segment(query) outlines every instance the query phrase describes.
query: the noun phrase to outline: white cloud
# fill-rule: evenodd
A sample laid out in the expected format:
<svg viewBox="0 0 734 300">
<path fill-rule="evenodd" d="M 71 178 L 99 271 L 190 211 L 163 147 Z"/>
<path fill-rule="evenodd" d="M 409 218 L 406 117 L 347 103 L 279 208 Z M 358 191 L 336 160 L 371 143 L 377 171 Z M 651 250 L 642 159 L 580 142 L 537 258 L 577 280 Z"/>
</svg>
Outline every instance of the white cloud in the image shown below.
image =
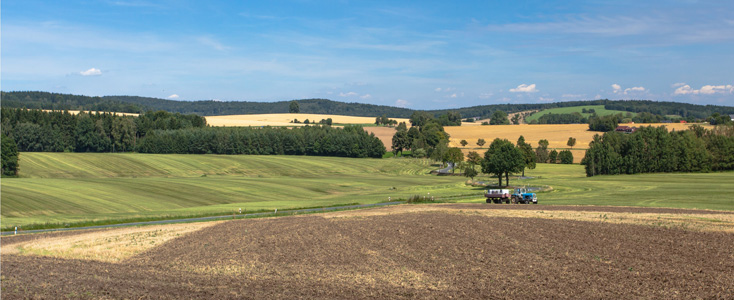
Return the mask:
<svg viewBox="0 0 734 300">
<path fill-rule="evenodd" d="M 372 97 L 370 94 L 366 94 L 359 97 L 362 99 L 368 99 Z"/>
<path fill-rule="evenodd" d="M 551 98 L 539 97 L 538 99 L 543 102 L 551 102 L 555 99 L 553 98 Z"/>
<path fill-rule="evenodd" d="M 439 92 L 443 91 L 441 90 L 443 89 L 439 87 L 437 88 L 433 91 Z"/>
<path fill-rule="evenodd" d="M 611 85 L 613 89 L 614 94 L 615 93 L 619 93 L 621 90 L 621 86 L 618 84 L 613 84 Z"/>
<path fill-rule="evenodd" d="M 683 83 L 674 83 L 676 84 L 672 84 L 671 87 L 676 88 L 681 87 L 687 84 Z"/>
<path fill-rule="evenodd" d="M 481 93 L 479 96 L 480 99 L 487 99 L 491 97 L 492 95 L 493 97 L 493 93 Z"/>
<path fill-rule="evenodd" d="M 730 85 L 720 85 L 716 86 L 708 85 L 704 85 L 700 90 L 701 94 L 708 94 L 723 93 L 721 94 L 730 93 L 734 93 L 734 86 Z"/>
<path fill-rule="evenodd" d="M 627 88 L 623 90 L 621 86 L 618 84 L 612 84 L 613 92 L 613 93 L 617 94 L 622 93 L 626 95 L 630 93 L 636 93 L 645 92 L 647 88 L 641 87 L 637 87 Z"/>
<path fill-rule="evenodd" d="M 339 96 L 344 97 L 356 96 L 359 95 L 355 92 L 349 92 L 345 93 L 341 92 L 339 95 Z"/>
<path fill-rule="evenodd" d="M 402 99 L 398 99 L 397 101 L 396 99 L 395 105 L 396 107 L 400 107 L 404 108 L 410 103 L 407 101 Z"/>
<path fill-rule="evenodd" d="M 564 94 L 563 93 L 562 98 L 580 98 L 586 95 L 584 94 Z"/>
<path fill-rule="evenodd" d="M 624 90 L 624 93 L 625 95 L 631 92 L 643 92 L 647 90 L 643 87 L 631 87 L 633 88 L 628 88 Z"/>
<path fill-rule="evenodd" d="M 173 94 L 167 97 L 169 99 L 178 99 L 179 97 L 179 95 L 175 94 Z"/>
<path fill-rule="evenodd" d="M 526 84 L 522 84 L 515 88 L 508 90 L 511 92 L 520 92 L 531 93 L 538 92 L 538 90 L 536 88 L 536 84 L 532 84 L 528 85 Z"/>
<path fill-rule="evenodd" d="M 457 93 L 453 93 L 450 97 L 451 98 L 457 98 Z"/>
<path fill-rule="evenodd" d="M 87 69 L 89 70 L 79 72 L 80 75 L 85 76 L 97 76 L 102 75 L 102 74 L 101 70 L 94 68 Z"/>
<path fill-rule="evenodd" d="M 705 85 L 701 87 L 701 88 L 697 90 L 692 88 L 686 84 L 681 85 L 674 91 L 674 95 L 700 94 L 709 95 L 718 93 L 723 94 L 734 94 L 734 85 L 720 85 L 716 86 L 710 85 Z"/>
</svg>

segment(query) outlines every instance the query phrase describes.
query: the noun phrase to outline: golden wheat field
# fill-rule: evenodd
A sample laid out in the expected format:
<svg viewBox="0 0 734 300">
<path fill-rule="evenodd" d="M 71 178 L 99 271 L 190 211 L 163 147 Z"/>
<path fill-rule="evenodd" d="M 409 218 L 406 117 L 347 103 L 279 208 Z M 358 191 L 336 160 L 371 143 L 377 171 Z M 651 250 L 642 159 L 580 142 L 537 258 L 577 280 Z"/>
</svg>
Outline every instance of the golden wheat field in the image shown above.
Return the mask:
<svg viewBox="0 0 734 300">
<path fill-rule="evenodd" d="M 333 123 L 338 124 L 374 124 L 376 117 L 361 117 L 338 115 L 316 114 L 296 114 L 287 113 L 283 114 L 262 114 L 240 115 L 206 116 L 207 124 L 214 126 L 303 126 L 304 124 L 299 124 L 289 123 L 293 120 L 296 119 L 302 122 L 307 119 L 312 122 L 317 122 L 323 119 L 331 118 Z M 395 121 L 409 123 L 409 119 L 393 118 Z"/>
<path fill-rule="evenodd" d="M 538 124 L 534 125 L 502 125 L 480 126 L 449 126 L 445 127 L 445 131 L 450 134 L 450 147 L 461 147 L 465 154 L 471 151 L 478 151 L 481 155 L 495 138 L 500 138 L 507 139 L 515 143 L 522 134 L 526 142 L 532 144 L 533 147 L 537 147 L 539 140 L 545 139 L 549 141 L 549 148 L 554 149 L 570 149 L 574 157 L 574 162 L 579 163 L 585 154 L 585 150 L 595 134 L 601 134 L 600 132 L 588 131 L 588 124 Z M 693 124 L 668 123 L 657 123 L 653 124 L 620 124 L 630 126 L 664 126 L 671 130 L 685 130 Z M 566 145 L 570 137 L 576 138 L 576 144 L 573 148 Z M 480 150 L 476 143 L 479 138 L 485 139 L 486 143 Z M 469 143 L 465 148 L 460 145 L 461 140 L 465 140 Z"/>
</svg>

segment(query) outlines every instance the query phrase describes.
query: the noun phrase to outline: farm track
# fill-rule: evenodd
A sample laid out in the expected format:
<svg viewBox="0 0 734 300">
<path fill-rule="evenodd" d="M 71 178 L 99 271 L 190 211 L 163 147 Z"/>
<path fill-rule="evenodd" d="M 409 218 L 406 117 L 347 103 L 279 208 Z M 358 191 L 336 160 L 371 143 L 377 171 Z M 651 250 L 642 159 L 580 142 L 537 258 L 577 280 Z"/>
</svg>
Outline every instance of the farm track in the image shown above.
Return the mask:
<svg viewBox="0 0 734 300">
<path fill-rule="evenodd" d="M 441 205 L 407 205 L 376 209 L 294 217 L 238 220 L 220 223 L 179 237 L 118 263 L 33 256 L 2 255 L 2 296 L 7 299 L 26 298 L 335 298 L 622 298 L 668 299 L 673 298 L 729 298 L 734 287 L 734 234 L 638 225 L 537 218 L 502 217 L 481 214 L 500 209 L 517 212 L 539 210 L 635 213 L 710 215 L 709 211 L 616 207 L 445 204 Z"/>
</svg>

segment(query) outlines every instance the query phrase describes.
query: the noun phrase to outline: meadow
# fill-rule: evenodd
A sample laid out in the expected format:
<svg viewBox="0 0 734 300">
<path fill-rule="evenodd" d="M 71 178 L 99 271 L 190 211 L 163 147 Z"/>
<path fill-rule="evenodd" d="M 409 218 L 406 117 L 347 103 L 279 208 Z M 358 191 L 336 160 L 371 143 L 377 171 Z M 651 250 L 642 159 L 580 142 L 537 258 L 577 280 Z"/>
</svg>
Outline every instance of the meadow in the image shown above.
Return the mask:
<svg viewBox="0 0 734 300">
<path fill-rule="evenodd" d="M 428 160 L 404 158 L 394 159 L 358 159 L 327 157 L 218 155 L 173 155 L 74 153 L 21 153 L 21 177 L 2 179 L 2 227 L 5 231 L 15 226 L 27 226 L 32 224 L 55 223 L 59 226 L 89 221 L 110 220 L 122 221 L 138 218 L 165 218 L 215 214 L 232 214 L 240 208 L 250 211 L 329 206 L 356 203 L 375 203 L 408 198 L 413 195 L 429 195 L 449 201 L 482 202 L 483 187 L 466 185 L 466 177 L 428 175 L 437 165 Z M 734 172 L 689 174 L 651 174 L 585 177 L 583 166 L 540 164 L 533 170 L 526 170 L 527 180 L 511 179 L 511 185 L 549 186 L 548 190 L 538 194 L 541 204 L 638 206 L 734 210 L 734 202 L 729 195 L 734 194 Z M 496 179 L 483 175 L 474 179 L 495 185 Z"/>
</svg>

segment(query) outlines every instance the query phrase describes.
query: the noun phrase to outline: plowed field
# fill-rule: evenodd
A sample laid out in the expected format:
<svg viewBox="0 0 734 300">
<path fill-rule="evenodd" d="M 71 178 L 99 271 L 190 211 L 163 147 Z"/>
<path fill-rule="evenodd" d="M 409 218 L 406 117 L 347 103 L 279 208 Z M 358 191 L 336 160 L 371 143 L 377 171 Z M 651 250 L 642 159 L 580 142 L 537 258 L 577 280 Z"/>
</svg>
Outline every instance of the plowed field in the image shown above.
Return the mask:
<svg viewBox="0 0 734 300">
<path fill-rule="evenodd" d="M 734 213 L 710 211 L 588 207 L 508 206 L 465 204 L 423 206 L 409 205 L 379 209 L 307 216 L 228 221 L 185 234 L 116 263 L 35 255 L 2 254 L 2 296 L 6 299 L 29 298 L 199 298 L 215 299 L 236 298 L 509 298 L 532 299 L 555 298 L 595 298 L 618 299 L 643 298 L 731 298 L 734 284 L 734 236 L 731 232 Z M 686 218 L 708 219 L 717 226 L 686 227 Z M 28 238 L 16 243 L 11 237 L 2 239 L 4 247 L 21 247 Z M 647 222 L 652 215 L 670 221 L 664 225 Z M 579 221 L 596 215 L 605 216 L 596 221 Z"/>
</svg>

